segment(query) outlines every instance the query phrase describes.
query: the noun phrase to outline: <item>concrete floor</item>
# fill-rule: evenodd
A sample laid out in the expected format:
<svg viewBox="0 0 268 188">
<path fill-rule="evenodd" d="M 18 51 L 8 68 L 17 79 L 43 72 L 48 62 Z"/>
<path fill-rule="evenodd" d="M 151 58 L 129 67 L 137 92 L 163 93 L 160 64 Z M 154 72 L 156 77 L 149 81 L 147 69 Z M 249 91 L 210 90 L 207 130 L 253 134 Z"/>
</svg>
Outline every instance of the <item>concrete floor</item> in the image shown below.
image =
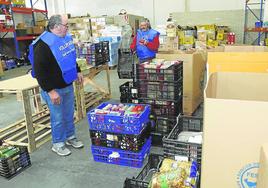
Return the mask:
<svg viewBox="0 0 268 188">
<path fill-rule="evenodd" d="M 47 143 L 42 146 L 38 150 L 31 154 L 32 166 L 10 180 L 0 177 L 0 187 L 25 188 L 38 188 L 42 187 L 59 188 L 93 188 L 97 187 L 104 188 L 108 187 L 111 188 L 118 188 L 123 187 L 123 183 L 126 177 L 132 177 L 137 175 L 141 169 L 131 168 L 94 162 L 91 154 L 90 147 L 91 143 L 88 131 L 88 125 L 86 118 L 77 123 L 76 129 L 78 138 L 84 142 L 85 146 L 83 149 L 79 150 L 75 149 L 71 149 L 72 153 L 69 157 L 60 157 L 51 151 L 51 143 Z M 4 97 L 0 99 L 0 128 L 4 127 L 23 117 L 22 105 L 21 102 L 16 101 L 16 95 L 4 95 Z M 119 80 L 116 69 L 111 71 L 112 98 L 118 100 L 120 95 L 119 86 L 128 80 Z M 7 79 L 25 74 L 30 67 L 21 67 L 9 71 L 5 71 L 5 75 L 0 80 Z M 96 82 L 104 86 L 106 83 L 105 79 L 106 74 L 103 72 L 96 77 Z M 161 148 L 152 147 L 151 152 L 158 153 L 162 152 Z"/>
</svg>

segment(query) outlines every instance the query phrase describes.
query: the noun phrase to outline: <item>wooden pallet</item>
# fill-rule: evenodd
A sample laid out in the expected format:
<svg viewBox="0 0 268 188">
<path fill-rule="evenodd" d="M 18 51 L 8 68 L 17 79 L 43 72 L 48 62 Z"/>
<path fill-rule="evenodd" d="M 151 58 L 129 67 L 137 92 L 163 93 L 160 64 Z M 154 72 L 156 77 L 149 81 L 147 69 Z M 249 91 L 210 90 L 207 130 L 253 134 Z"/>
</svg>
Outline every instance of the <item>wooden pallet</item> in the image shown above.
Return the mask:
<svg viewBox="0 0 268 188">
<path fill-rule="evenodd" d="M 110 79 L 109 66 L 107 65 L 100 65 L 102 66 L 95 67 L 91 67 L 85 71 L 83 72 L 84 78 L 84 84 L 82 85 L 77 82 L 75 82 L 74 86 L 75 90 L 76 106 L 77 117 L 80 119 L 86 117 L 86 112 L 91 108 L 97 105 L 102 101 L 110 99 L 111 95 Z M 106 89 L 94 82 L 93 78 L 101 72 L 102 71 L 106 71 L 107 83 L 107 87 Z M 84 89 L 84 85 L 88 84 L 91 86 L 94 91 L 95 92 L 86 92 Z"/>
<path fill-rule="evenodd" d="M 106 100 L 110 99 L 110 95 L 108 94 L 104 94 L 96 92 L 86 92 L 85 95 L 85 107 L 87 112 L 89 109 L 98 105 L 102 102 Z"/>
<path fill-rule="evenodd" d="M 33 129 L 34 135 L 32 135 L 34 139 L 34 142 L 29 142 L 29 137 L 26 124 L 25 119 L 20 120 L 12 124 L 7 127 L 0 129 L 0 140 L 2 140 L 7 143 L 12 145 L 23 146 L 28 146 L 28 148 L 29 152 L 33 152 L 35 149 L 40 147 L 43 144 L 50 140 L 51 138 L 50 118 L 48 109 L 44 109 L 44 110 L 32 115 L 33 125 Z"/>
</svg>

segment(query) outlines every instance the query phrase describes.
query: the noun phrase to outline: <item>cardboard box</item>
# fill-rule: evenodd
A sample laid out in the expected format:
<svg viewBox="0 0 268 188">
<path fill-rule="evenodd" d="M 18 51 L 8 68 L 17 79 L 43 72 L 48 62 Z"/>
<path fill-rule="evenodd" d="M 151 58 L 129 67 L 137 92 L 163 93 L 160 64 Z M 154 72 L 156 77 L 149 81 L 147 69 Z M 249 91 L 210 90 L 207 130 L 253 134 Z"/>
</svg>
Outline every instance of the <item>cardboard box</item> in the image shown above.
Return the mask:
<svg viewBox="0 0 268 188">
<path fill-rule="evenodd" d="M 49 21 L 45 20 L 38 20 L 40 21 L 36 21 L 36 26 L 41 26 L 46 27 L 47 26 L 47 22 Z"/>
<path fill-rule="evenodd" d="M 175 60 L 179 60 L 183 61 L 183 113 L 187 115 L 191 115 L 197 108 L 203 100 L 203 87 L 204 73 L 206 61 L 205 58 L 205 53 L 203 52 L 193 52 L 189 53 L 181 52 L 178 52 L 170 54 L 157 53 L 156 58 L 160 59 L 164 59 L 170 61 Z"/>
<path fill-rule="evenodd" d="M 257 176 L 259 164 L 259 152 L 262 143 L 267 143 L 268 139 L 267 135 L 268 129 L 267 123 L 268 101 L 268 74 L 254 73 L 243 73 L 219 72 L 211 75 L 205 91 L 204 108 L 203 142 L 202 155 L 201 188 L 225 188 L 256 187 Z"/>
<path fill-rule="evenodd" d="M 197 34 L 197 39 L 200 41 L 206 42 L 207 40 L 207 32 L 205 31 L 198 31 Z"/>
<path fill-rule="evenodd" d="M 193 45 L 195 41 L 194 42 L 194 37 L 192 36 L 185 36 L 183 40 L 183 44 L 186 45 Z"/>
<path fill-rule="evenodd" d="M 268 143 L 264 144 L 263 144 L 261 149 L 260 156 L 260 164 L 258 173 L 257 186 L 259 188 L 267 188 L 268 186 Z"/>
<path fill-rule="evenodd" d="M 219 45 L 218 41 L 209 39 L 207 42 L 207 46 L 211 47 L 215 47 Z"/>
<path fill-rule="evenodd" d="M 33 33 L 33 27 L 27 27 L 26 30 L 26 34 L 28 35 L 32 35 Z"/>
<path fill-rule="evenodd" d="M 18 29 L 25 29 L 26 27 L 25 23 L 18 23 L 16 27 Z"/>
<path fill-rule="evenodd" d="M 33 33 L 36 34 L 40 34 L 44 31 L 44 27 L 42 26 L 34 26 L 33 29 Z"/>
<path fill-rule="evenodd" d="M 268 53 L 266 52 L 208 52 L 208 73 L 210 74 L 216 72 L 254 72 L 267 73 L 268 71 Z"/>
<path fill-rule="evenodd" d="M 158 50 L 159 52 L 164 51 L 169 51 L 178 50 L 179 45 L 178 42 L 179 41 L 178 37 L 172 37 L 164 36 L 160 36 L 160 45 Z"/>
</svg>

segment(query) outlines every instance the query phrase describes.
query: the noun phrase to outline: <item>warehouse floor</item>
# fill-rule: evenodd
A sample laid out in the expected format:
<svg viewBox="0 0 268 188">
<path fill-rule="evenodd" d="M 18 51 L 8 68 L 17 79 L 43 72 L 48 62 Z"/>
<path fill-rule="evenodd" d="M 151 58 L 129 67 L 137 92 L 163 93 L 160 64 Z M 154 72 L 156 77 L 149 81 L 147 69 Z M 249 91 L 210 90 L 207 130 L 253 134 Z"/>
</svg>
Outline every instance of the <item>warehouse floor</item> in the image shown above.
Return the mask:
<svg viewBox="0 0 268 188">
<path fill-rule="evenodd" d="M 86 118 L 77 123 L 76 129 L 78 138 L 84 142 L 85 146 L 82 150 L 71 149 L 72 153 L 69 157 L 60 157 L 51 151 L 51 143 L 49 142 L 45 144 L 31 155 L 32 166 L 10 180 L 0 177 L 0 183 L 1 187 L 24 188 L 48 187 L 53 188 L 89 188 L 98 187 L 103 188 L 107 187 L 112 188 L 121 188 L 126 177 L 136 176 L 141 169 L 131 168 L 94 162 L 90 150 L 90 138 L 88 132 L 88 125 Z M 0 99 L 0 129 L 22 118 L 23 116 L 22 106 L 21 102 L 16 101 L 16 95 L 4 95 L 4 97 Z M 119 86 L 127 80 L 118 80 L 117 70 L 111 70 L 112 99 L 118 100 L 120 95 Z M 0 80 L 7 79 L 25 74 L 30 67 L 21 67 L 7 71 L 6 70 L 4 76 Z M 106 85 L 106 76 L 105 72 L 101 72 L 96 78 L 97 83 L 101 85 Z M 153 147 L 150 152 L 161 153 L 161 148 Z"/>
</svg>

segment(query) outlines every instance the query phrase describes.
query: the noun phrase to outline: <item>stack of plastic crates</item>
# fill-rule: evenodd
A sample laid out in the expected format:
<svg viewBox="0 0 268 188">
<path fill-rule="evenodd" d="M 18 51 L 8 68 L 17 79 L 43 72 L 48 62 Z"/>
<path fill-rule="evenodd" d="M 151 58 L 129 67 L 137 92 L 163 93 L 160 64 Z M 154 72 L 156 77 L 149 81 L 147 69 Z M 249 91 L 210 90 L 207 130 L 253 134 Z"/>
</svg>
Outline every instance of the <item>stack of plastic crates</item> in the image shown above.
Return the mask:
<svg viewBox="0 0 268 188">
<path fill-rule="evenodd" d="M 150 134 L 151 128 L 149 124 L 148 124 L 150 112 L 150 107 L 147 105 L 127 104 L 103 103 L 95 109 L 88 112 L 88 118 L 90 133 L 91 140 L 92 144 L 91 149 L 94 160 L 98 162 L 141 168 L 143 164 L 143 162 L 147 155 L 149 154 L 151 145 L 151 139 Z"/>
<path fill-rule="evenodd" d="M 178 140 L 178 136 L 183 132 L 195 132 L 199 133 L 203 132 L 203 118 L 199 117 L 187 116 L 180 116 L 178 122 L 178 123 L 173 129 L 167 137 L 163 138 L 163 143 L 164 155 L 167 157 L 173 158 L 180 157 L 187 157 L 189 161 L 190 160 L 194 160 L 197 161 L 201 168 L 202 145 L 202 143 L 198 143 L 181 141 Z"/>
<path fill-rule="evenodd" d="M 119 55 L 118 70 L 117 68 L 118 74 L 119 79 L 133 79 L 134 77 L 134 73 L 133 69 L 135 58 L 135 54 L 134 56 L 130 49 L 120 49 Z"/>
<path fill-rule="evenodd" d="M 120 102 L 123 103 L 138 103 L 137 98 L 138 100 L 138 96 L 137 89 L 134 85 L 132 81 L 128 81 L 123 84 L 121 85 L 120 86 L 119 88 L 121 96 L 120 97 Z"/>
<path fill-rule="evenodd" d="M 162 140 L 163 136 L 170 134 L 169 133 L 176 124 L 176 120 L 177 116 L 181 113 L 182 109 L 183 82 L 183 63 L 178 61 L 179 62 L 166 62 L 162 64 L 155 64 L 145 63 L 137 65 L 137 79 L 138 99 L 139 103 L 147 104 L 151 105 L 152 118 L 154 123 L 155 123 L 154 130 L 152 130 L 153 141 L 153 145 L 162 145 Z"/>
<path fill-rule="evenodd" d="M 4 177 L 8 179 L 12 178 L 13 177 L 31 165 L 30 157 L 28 152 L 27 147 L 4 146 L 3 146 L 0 146 L 0 176 Z"/>
<path fill-rule="evenodd" d="M 76 44 L 76 49 L 77 57 L 80 58 L 84 58 L 86 59 L 88 64 L 94 66 L 98 66 L 106 63 L 110 61 L 109 52 L 109 42 L 107 41 L 101 41 L 103 42 L 95 43 L 82 43 Z"/>
</svg>

